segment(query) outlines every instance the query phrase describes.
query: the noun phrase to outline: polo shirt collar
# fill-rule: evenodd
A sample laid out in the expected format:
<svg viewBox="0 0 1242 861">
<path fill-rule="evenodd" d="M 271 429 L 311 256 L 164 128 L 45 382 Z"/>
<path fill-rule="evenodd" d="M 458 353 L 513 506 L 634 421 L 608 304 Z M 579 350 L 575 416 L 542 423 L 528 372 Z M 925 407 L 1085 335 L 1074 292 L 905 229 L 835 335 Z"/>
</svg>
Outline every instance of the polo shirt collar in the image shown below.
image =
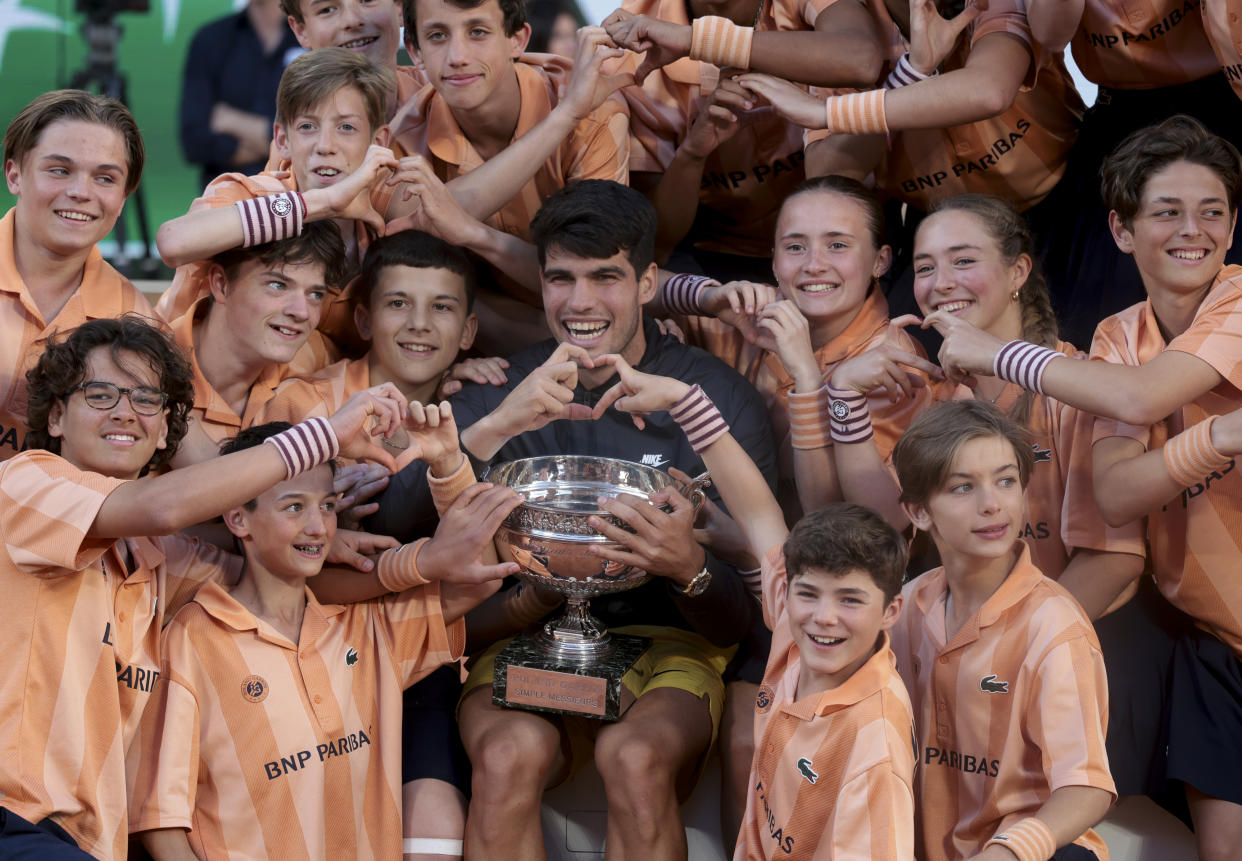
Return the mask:
<svg viewBox="0 0 1242 861">
<path fill-rule="evenodd" d="M 896 660 L 890 646 L 889 634 L 881 631 L 879 646 L 873 655 L 849 678 L 839 686 L 816 695 L 805 697 L 784 708 L 786 713 L 805 721 L 847 708 L 877 693 L 887 687 L 896 669 Z"/>
<path fill-rule="evenodd" d="M 126 280 L 118 272 L 104 261 L 98 246 L 93 246 L 86 258 L 81 285 L 65 307 L 76 300 L 82 302 L 82 312 L 87 319 L 97 319 L 115 316 L 117 308 L 124 306 Z M 42 320 L 27 286 L 16 268 L 15 256 L 16 226 L 15 206 L 0 219 L 0 292 L 10 293 L 20 297 L 27 310 Z M 53 321 L 41 321 L 46 325 Z"/>
<path fill-rule="evenodd" d="M 198 364 L 193 335 L 193 326 L 196 321 L 204 318 L 210 306 L 211 296 L 206 296 L 195 301 L 185 313 L 170 325 L 174 339 L 183 349 L 190 359 L 193 373 L 194 408 L 204 410 L 204 420 L 215 424 L 236 425 L 240 419 L 206 379 Z M 251 387 L 252 398 L 248 400 L 246 412 L 251 413 L 268 400 L 255 400 L 254 393 L 274 391 L 285 376 L 285 367 L 278 364 L 268 364 Z"/>
<path fill-rule="evenodd" d="M 202 586 L 192 600 L 221 625 L 236 632 L 252 631 L 267 641 L 288 648 L 290 644 L 286 638 L 264 623 L 236 599 L 219 583 L 211 581 Z M 321 605 L 308 587 L 305 591 L 307 604 L 303 621 L 300 646 L 315 642 L 318 637 L 327 627 L 327 620 L 343 612 L 345 607 L 335 604 Z"/>
<path fill-rule="evenodd" d="M 458 166 L 463 172 L 479 167 L 483 160 L 461 130 L 449 106 L 437 92 L 431 97 L 427 118 L 427 145 L 433 155 L 440 161 Z M 535 67 L 521 59 L 513 64 L 519 87 L 520 109 L 516 128 L 512 140 L 522 136 L 550 113 L 553 107 L 545 78 Z"/>
<path fill-rule="evenodd" d="M 982 630 L 998 621 L 1003 615 L 1027 597 L 1046 577 L 1031 561 L 1029 544 L 1021 540 L 1021 553 L 1008 574 L 996 591 L 986 600 L 982 606 L 945 645 L 945 650 L 964 646 L 979 639 Z M 923 576 L 932 578 L 927 587 L 915 591 L 914 599 L 924 617 L 941 620 L 939 627 L 943 635 L 943 607 L 948 591 L 947 578 L 942 567 Z"/>
</svg>

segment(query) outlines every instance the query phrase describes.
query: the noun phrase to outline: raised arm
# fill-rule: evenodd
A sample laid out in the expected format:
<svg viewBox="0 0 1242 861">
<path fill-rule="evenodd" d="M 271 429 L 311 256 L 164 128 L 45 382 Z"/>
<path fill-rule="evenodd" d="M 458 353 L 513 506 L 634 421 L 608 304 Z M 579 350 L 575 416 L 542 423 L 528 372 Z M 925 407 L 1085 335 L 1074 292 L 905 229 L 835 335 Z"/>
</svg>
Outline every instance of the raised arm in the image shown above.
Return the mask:
<svg viewBox="0 0 1242 861">
<path fill-rule="evenodd" d="M 1017 36 L 998 32 L 985 35 L 977 41 L 963 67 L 895 89 L 829 97 L 827 102 L 784 80 L 761 74 L 748 73 L 737 78 L 741 85 L 773 106 L 781 116 L 808 129 L 828 129 L 838 133 L 869 134 L 962 125 L 993 117 L 1007 110 L 1012 104 L 1033 60 L 1029 47 Z"/>
<path fill-rule="evenodd" d="M 1219 385 L 1224 378 L 1209 361 L 1176 349 L 1167 349 L 1140 366 L 1104 361 L 1083 362 L 1040 347 L 1022 347 L 1022 342 L 1005 343 L 947 312 L 936 312 L 927 316 L 924 326 L 934 326 L 944 338 L 939 361 L 949 375 L 997 376 L 1040 391 L 1078 409 L 1136 426 L 1152 425 Z"/>
<path fill-rule="evenodd" d="M 698 19 L 691 25 L 680 25 L 619 9 L 610 14 L 603 25 L 618 45 L 647 54 L 634 75 L 639 83 L 652 71 L 686 56 L 724 66 L 747 68 L 808 84 L 840 87 L 872 85 L 879 76 L 883 61 L 884 41 L 877 21 L 861 0 L 841 0 L 827 7 L 816 16 L 813 30 L 758 30 L 719 19 Z M 693 50 L 694 32 L 705 28 L 741 33 L 741 42 L 750 41 L 749 56 L 727 56 L 711 51 Z M 726 38 L 718 41 L 738 43 L 737 39 Z"/>
<path fill-rule="evenodd" d="M 280 446 L 265 444 L 166 473 L 123 483 L 107 496 L 89 531 L 92 536 L 106 538 L 165 535 L 208 519 L 251 500 L 290 474 Z M 378 461 L 395 471 L 401 464 L 372 439 L 376 435 L 392 433 L 399 428 L 407 415 L 407 403 L 392 384 L 385 384 L 355 394 L 331 418 L 312 420 L 325 423 L 338 442 L 341 456 Z M 322 425 L 312 432 L 305 423 L 298 425 L 298 441 L 288 443 L 310 453 L 308 461 L 322 463 L 332 454 Z"/>
<path fill-rule="evenodd" d="M 163 261 L 172 268 L 209 258 L 226 250 L 242 246 L 247 236 L 242 214 L 235 205 L 194 211 L 164 223 L 157 232 L 156 243 Z M 379 234 L 384 232 L 384 217 L 374 210 L 371 201 L 372 189 L 387 178 L 399 165 L 391 149 L 373 144 L 368 150 L 363 164 L 341 182 L 326 188 L 308 190 L 300 194 L 300 199 L 305 205 L 305 212 L 300 213 L 303 223 L 335 217 L 362 220 Z M 293 205 L 300 193 L 292 192 L 287 200 Z"/>
<path fill-rule="evenodd" d="M 579 30 L 577 53 L 570 78 L 554 109 L 528 132 L 514 140 L 499 153 L 472 170 L 450 181 L 447 188 L 466 213 L 480 220 L 488 218 L 515 197 L 581 122 L 614 92 L 633 83 L 633 76 L 625 73 L 600 75 L 601 65 L 607 60 L 623 56 L 625 52 L 615 46 L 602 27 L 584 27 Z M 396 211 L 394 217 L 408 213 Z"/>
<path fill-rule="evenodd" d="M 782 544 L 788 533 L 780 506 L 759 469 L 730 433 L 725 432 L 702 448 L 696 441 L 696 426 L 708 423 L 711 415 L 724 427 L 724 423 L 715 407 L 703 393 L 678 380 L 650 375 L 636 371 L 617 355 L 597 358 L 597 363 L 610 362 L 617 368 L 619 382 L 602 397 L 595 409 L 595 415 L 602 415 L 610 406 L 633 415 L 636 426 L 643 427 L 643 414 L 656 411 L 670 411 L 687 432 L 696 450 L 702 457 L 715 485 L 738 527 L 745 535 L 754 556 L 761 559 L 771 548 Z"/>
</svg>

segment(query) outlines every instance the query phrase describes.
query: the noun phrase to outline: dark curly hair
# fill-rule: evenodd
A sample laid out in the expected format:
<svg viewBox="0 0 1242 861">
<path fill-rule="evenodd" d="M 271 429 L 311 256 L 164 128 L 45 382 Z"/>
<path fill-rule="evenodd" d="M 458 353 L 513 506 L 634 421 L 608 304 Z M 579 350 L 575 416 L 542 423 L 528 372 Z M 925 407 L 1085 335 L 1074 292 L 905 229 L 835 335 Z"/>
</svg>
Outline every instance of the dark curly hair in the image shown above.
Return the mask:
<svg viewBox="0 0 1242 861">
<path fill-rule="evenodd" d="M 136 314 L 127 314 L 117 318 L 91 320 L 61 336 L 53 335 L 36 364 L 26 375 L 29 396 L 27 416 L 28 431 L 26 447 L 60 453 L 60 439 L 49 434 L 48 427 L 49 415 L 54 404 L 63 401 L 74 387 L 84 381 L 89 353 L 104 346 L 119 366 L 121 351 L 128 351 L 141 357 L 158 374 L 160 389 L 168 396 L 166 448 L 156 451 L 142 473 L 162 467 L 172 459 L 188 429 L 188 416 L 193 404 L 193 372 L 187 359 L 169 335 L 146 318 Z"/>
</svg>

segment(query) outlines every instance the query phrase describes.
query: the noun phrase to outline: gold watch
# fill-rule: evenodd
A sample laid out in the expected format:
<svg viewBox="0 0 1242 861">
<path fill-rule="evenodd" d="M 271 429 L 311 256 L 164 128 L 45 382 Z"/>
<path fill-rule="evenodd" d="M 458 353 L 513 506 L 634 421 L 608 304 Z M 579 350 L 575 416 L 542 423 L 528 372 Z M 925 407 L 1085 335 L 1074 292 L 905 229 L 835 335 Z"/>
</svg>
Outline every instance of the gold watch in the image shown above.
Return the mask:
<svg viewBox="0 0 1242 861">
<path fill-rule="evenodd" d="M 712 575 L 706 563 L 703 568 L 684 588 L 677 589 L 683 596 L 690 597 L 697 597 L 704 593 L 708 587 L 712 579 Z"/>
</svg>

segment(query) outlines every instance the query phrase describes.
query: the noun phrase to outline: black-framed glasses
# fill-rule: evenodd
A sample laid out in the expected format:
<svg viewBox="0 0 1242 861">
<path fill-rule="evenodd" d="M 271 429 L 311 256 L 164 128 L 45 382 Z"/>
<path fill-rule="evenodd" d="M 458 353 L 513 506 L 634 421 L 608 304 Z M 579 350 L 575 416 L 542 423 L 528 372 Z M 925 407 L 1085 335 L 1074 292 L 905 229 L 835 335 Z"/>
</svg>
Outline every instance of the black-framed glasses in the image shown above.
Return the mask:
<svg viewBox="0 0 1242 861">
<path fill-rule="evenodd" d="M 132 408 L 136 413 L 149 416 L 157 415 L 165 408 L 168 396 L 164 392 L 147 387 L 124 388 L 106 381 L 86 381 L 75 386 L 66 393 L 66 398 L 79 390 L 83 391 L 87 405 L 97 410 L 108 410 L 114 408 L 122 395 L 127 396 Z"/>
</svg>

